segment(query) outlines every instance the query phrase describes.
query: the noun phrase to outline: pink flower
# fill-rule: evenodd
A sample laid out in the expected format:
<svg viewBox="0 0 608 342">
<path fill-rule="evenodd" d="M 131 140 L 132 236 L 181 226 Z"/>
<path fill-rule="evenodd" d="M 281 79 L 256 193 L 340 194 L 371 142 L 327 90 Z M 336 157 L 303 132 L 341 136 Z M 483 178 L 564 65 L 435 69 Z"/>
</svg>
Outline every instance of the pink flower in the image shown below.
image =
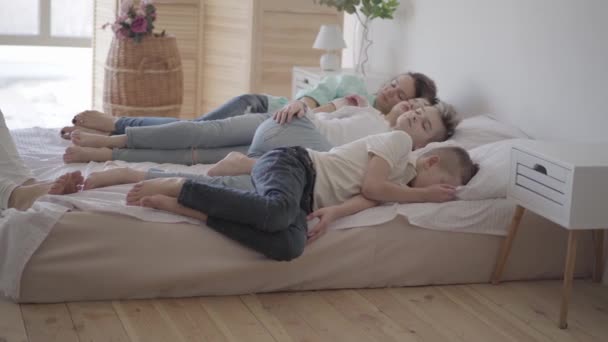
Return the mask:
<svg viewBox="0 0 608 342">
<path fill-rule="evenodd" d="M 131 25 L 131 30 L 136 33 L 145 33 L 147 30 L 148 25 L 146 20 L 144 17 L 138 16 L 133 21 Z"/>
</svg>

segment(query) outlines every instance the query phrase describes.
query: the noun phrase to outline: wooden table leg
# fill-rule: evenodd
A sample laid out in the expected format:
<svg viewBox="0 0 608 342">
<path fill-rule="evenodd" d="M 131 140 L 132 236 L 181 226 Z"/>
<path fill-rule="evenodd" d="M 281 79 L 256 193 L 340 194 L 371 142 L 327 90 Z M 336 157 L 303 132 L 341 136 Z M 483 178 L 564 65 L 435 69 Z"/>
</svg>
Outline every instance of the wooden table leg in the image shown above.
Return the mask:
<svg viewBox="0 0 608 342">
<path fill-rule="evenodd" d="M 578 231 L 574 230 L 570 230 L 569 232 L 567 253 L 566 260 L 563 283 L 562 292 L 562 299 L 560 313 L 559 327 L 563 329 L 567 328 L 567 322 L 568 306 L 571 293 L 573 276 L 575 265 L 576 255 L 577 239 Z"/>
<path fill-rule="evenodd" d="M 603 253 L 604 245 L 604 229 L 593 229 L 593 235 L 595 258 L 595 262 L 593 272 L 593 281 L 599 283 L 602 279 L 602 275 L 604 271 L 604 257 Z"/>
<path fill-rule="evenodd" d="M 518 229 L 521 220 L 525 211 L 524 207 L 518 205 L 515 210 L 511 223 L 508 234 L 505 238 L 501 247 L 501 249 L 496 262 L 495 267 L 492 278 L 492 282 L 495 286 L 500 282 L 503 270 L 510 252 L 512 244 Z"/>
</svg>

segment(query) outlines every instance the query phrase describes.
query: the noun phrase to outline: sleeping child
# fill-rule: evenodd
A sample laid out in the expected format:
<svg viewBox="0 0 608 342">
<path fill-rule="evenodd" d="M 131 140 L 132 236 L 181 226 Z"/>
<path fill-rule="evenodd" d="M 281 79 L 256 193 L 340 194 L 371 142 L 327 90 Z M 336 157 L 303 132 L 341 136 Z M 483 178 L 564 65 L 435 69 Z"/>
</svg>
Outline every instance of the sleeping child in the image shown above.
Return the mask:
<svg viewBox="0 0 608 342">
<path fill-rule="evenodd" d="M 163 210 L 199 219 L 215 230 L 238 242 L 275 260 L 288 261 L 301 255 L 306 244 L 312 242 L 325 232 L 329 224 L 339 218 L 350 215 L 384 202 L 412 203 L 417 202 L 443 202 L 455 199 L 455 188 L 468 182 L 478 169 L 465 150 L 455 147 L 446 147 L 433 149 L 414 160 L 410 154 L 413 144 L 409 135 L 401 130 L 366 137 L 332 149 L 328 152 L 319 152 L 298 147 L 283 147 L 268 152 L 258 159 L 250 159 L 243 155 L 229 157 L 239 159 L 238 163 L 226 162 L 240 169 L 231 173 L 250 172 L 254 190 L 246 191 L 180 177 L 161 178 L 144 181 L 135 185 L 127 195 L 127 203 Z M 321 220 L 311 230 L 307 231 L 307 220 L 316 217 Z"/>
</svg>

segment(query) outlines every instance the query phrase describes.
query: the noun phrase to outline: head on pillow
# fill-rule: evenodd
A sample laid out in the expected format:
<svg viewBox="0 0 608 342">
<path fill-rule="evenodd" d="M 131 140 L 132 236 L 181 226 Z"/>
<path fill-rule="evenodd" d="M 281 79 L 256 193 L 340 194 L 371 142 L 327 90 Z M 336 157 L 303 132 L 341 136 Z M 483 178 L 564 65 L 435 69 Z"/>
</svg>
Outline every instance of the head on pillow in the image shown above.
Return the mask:
<svg viewBox="0 0 608 342">
<path fill-rule="evenodd" d="M 409 183 L 413 187 L 425 187 L 436 184 L 447 184 L 455 186 L 466 185 L 479 170 L 479 166 L 473 162 L 467 151 L 459 147 L 442 147 L 433 149 L 421 155 L 416 162 L 416 166 L 417 176 Z"/>
<path fill-rule="evenodd" d="M 395 124 L 394 129 L 403 131 L 409 134 L 413 142 L 413 150 L 418 149 L 423 147 L 432 142 L 437 142 L 444 141 L 451 137 L 454 133 L 455 128 L 459 122 L 458 115 L 452 106 L 444 102 L 440 102 L 432 106 L 426 106 L 405 112 L 398 117 Z"/>
</svg>

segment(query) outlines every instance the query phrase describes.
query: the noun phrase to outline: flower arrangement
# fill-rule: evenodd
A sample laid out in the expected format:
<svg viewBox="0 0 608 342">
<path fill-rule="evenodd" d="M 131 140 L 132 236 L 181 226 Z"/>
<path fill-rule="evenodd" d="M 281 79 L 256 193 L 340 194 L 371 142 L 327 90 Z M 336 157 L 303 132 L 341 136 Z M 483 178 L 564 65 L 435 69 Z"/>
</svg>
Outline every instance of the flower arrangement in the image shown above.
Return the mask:
<svg viewBox="0 0 608 342">
<path fill-rule="evenodd" d="M 154 26 L 154 22 L 156 19 L 156 7 L 153 5 L 151 0 L 141 0 L 138 5 L 134 4 L 133 0 L 122 0 L 121 3 L 120 12 L 113 24 L 107 23 L 102 26 L 103 29 L 110 26 L 118 39 L 127 39 L 132 38 L 135 42 L 140 43 L 143 37 L 153 33 Z M 165 32 L 160 33 L 154 36 L 164 36 Z"/>
</svg>

